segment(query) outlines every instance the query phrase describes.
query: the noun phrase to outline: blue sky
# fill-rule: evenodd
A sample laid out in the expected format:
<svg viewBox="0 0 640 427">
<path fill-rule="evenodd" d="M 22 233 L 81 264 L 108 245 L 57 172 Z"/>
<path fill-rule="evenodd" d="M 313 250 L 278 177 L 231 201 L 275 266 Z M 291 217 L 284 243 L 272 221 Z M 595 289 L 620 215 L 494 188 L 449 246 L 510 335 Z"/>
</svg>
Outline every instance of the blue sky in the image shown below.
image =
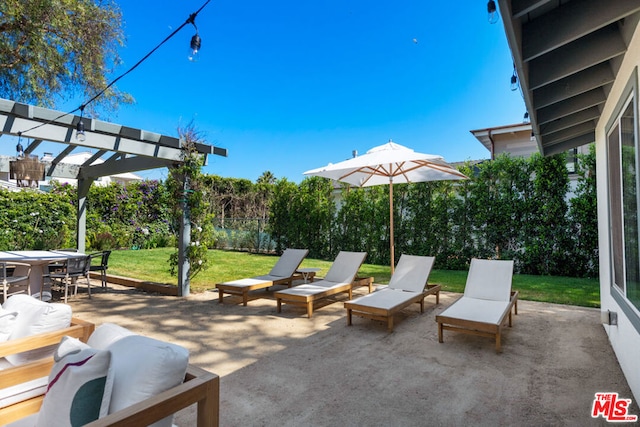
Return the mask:
<svg viewBox="0 0 640 427">
<path fill-rule="evenodd" d="M 123 106 L 109 118 L 113 122 L 175 136 L 177 127 L 192 122 L 210 144 L 228 149 L 229 157 L 210 156 L 205 173 L 255 180 L 266 170 L 295 182 L 302 181 L 304 171 L 349 158 L 353 149 L 361 153 L 390 139 L 420 152 L 443 155 L 448 162 L 489 157 L 488 151 L 470 134 L 470 130 L 522 122 L 525 107 L 520 93 L 509 88 L 512 61 L 501 22 L 492 26 L 487 22 L 486 0 L 456 2 L 413 0 L 398 2 L 349 0 L 291 1 L 218 0 L 210 2 L 195 19 L 202 41 L 201 60 L 193 64 L 186 59 L 189 42 L 195 29 L 189 24 L 117 85 L 135 98 L 136 104 Z M 125 25 L 126 45 L 120 52 L 123 62 L 114 77 L 133 65 L 203 4 L 205 0 L 161 1 L 119 1 Z M 166 169 L 140 173 L 147 178 L 165 178 Z"/>
</svg>

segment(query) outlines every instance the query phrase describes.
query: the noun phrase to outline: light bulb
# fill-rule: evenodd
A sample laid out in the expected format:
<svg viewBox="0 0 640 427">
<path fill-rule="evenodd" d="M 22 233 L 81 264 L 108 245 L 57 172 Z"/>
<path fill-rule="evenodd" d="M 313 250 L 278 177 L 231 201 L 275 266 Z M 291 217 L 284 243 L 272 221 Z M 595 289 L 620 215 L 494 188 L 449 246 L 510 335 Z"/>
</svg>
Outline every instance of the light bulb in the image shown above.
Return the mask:
<svg viewBox="0 0 640 427">
<path fill-rule="evenodd" d="M 511 91 L 516 91 L 518 88 L 518 80 L 516 75 L 515 72 L 514 73 L 511 77 L 511 82 L 510 87 Z"/>
<path fill-rule="evenodd" d="M 487 4 L 488 17 L 488 21 L 490 24 L 494 24 L 498 22 L 499 18 L 499 14 L 497 10 L 496 5 L 494 0 L 489 0 Z"/>
<path fill-rule="evenodd" d="M 77 141 L 82 142 L 84 142 L 86 139 L 84 123 L 80 120 L 77 125 L 76 132 L 76 137 Z"/>
<path fill-rule="evenodd" d="M 192 37 L 190 44 L 190 46 L 188 56 L 189 61 L 193 62 L 197 62 L 199 60 L 199 56 L 201 45 L 201 39 L 197 33 Z"/>
</svg>

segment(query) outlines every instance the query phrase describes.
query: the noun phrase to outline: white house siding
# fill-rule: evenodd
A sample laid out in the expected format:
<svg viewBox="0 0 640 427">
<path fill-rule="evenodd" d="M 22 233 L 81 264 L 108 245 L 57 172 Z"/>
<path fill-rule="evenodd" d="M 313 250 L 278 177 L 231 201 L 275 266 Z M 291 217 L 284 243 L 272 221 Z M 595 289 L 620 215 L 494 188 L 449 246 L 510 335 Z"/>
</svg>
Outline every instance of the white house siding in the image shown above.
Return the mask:
<svg viewBox="0 0 640 427">
<path fill-rule="evenodd" d="M 640 400 L 640 330 L 636 328 L 625 314 L 622 308 L 612 296 L 612 276 L 609 210 L 608 175 L 606 156 L 606 128 L 607 124 L 614 114 L 630 79 L 634 77 L 634 70 L 640 66 L 640 31 L 636 31 L 630 45 L 602 113 L 601 119 L 596 128 L 597 173 L 598 219 L 600 258 L 600 280 L 601 302 L 602 311 L 606 313 L 609 310 L 618 314 L 618 326 L 604 326 L 622 369 L 632 390 L 636 402 Z M 636 110 L 636 119 L 640 116 Z"/>
<path fill-rule="evenodd" d="M 529 157 L 538 151 L 537 145 L 531 141 L 530 131 L 528 132 L 523 132 L 504 135 L 497 135 L 494 137 L 495 145 L 495 155 L 497 156 L 503 153 L 507 153 L 514 157 Z"/>
</svg>

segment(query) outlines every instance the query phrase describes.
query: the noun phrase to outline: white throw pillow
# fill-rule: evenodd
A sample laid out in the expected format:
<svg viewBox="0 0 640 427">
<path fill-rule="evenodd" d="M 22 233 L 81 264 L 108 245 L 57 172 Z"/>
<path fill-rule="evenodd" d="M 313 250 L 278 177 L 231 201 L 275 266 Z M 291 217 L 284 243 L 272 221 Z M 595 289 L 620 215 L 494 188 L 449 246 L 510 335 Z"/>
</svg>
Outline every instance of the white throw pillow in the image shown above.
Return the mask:
<svg viewBox="0 0 640 427">
<path fill-rule="evenodd" d="M 0 307 L 0 343 L 8 340 L 15 326 L 17 318 L 17 311 L 12 311 L 6 310 Z"/>
<path fill-rule="evenodd" d="M 113 323 L 104 323 L 95 329 L 95 330 L 88 339 L 87 343 L 90 347 L 101 350 L 106 349 L 116 341 L 126 336 L 135 335 L 132 331 Z"/>
<path fill-rule="evenodd" d="M 9 339 L 16 339 L 43 333 L 55 331 L 70 327 L 72 315 L 72 310 L 69 305 L 60 303 L 48 303 L 38 300 L 27 295 L 14 295 L 7 299 L 3 305 L 4 310 L 14 311 L 18 313 L 15 325 Z M 15 366 L 43 358 L 47 357 L 52 354 L 56 346 L 50 346 L 44 348 L 7 356 L 6 359 Z"/>
<path fill-rule="evenodd" d="M 189 355 L 188 350 L 183 347 L 173 344 L 138 335 L 124 336 L 109 346 L 112 356 L 112 365 L 114 377 L 113 389 L 109 413 L 118 411 L 183 383 L 187 368 Z M 173 417 L 171 416 L 151 425 L 154 427 L 171 426 Z"/>
<path fill-rule="evenodd" d="M 54 365 L 49 376 L 48 387 L 37 420 L 36 427 L 54 427 L 81 426 L 107 415 L 110 401 L 113 378 L 111 370 L 111 353 L 107 350 L 96 350 L 74 338 L 63 337 L 54 354 Z"/>
</svg>

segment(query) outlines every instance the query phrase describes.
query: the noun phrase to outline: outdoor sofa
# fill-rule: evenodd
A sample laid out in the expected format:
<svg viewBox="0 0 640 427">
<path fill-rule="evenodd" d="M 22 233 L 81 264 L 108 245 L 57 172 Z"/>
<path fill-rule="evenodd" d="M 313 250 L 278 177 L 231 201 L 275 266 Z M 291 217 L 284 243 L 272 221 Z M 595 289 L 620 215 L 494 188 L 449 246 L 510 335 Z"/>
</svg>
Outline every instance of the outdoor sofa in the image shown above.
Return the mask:
<svg viewBox="0 0 640 427">
<path fill-rule="evenodd" d="M 68 418 L 79 417 L 77 401 L 82 400 L 88 406 L 87 401 L 98 404 L 93 410 L 100 411 L 100 419 L 86 423 L 79 423 L 90 427 L 107 426 L 140 426 L 171 427 L 174 413 L 193 404 L 197 404 L 197 427 L 211 427 L 219 425 L 219 377 L 205 370 L 188 364 L 188 351 L 182 347 L 135 334 L 116 325 L 107 323 L 100 326 L 84 343 L 80 340 L 64 337 L 56 350 L 56 357 L 35 361 L 23 366 L 0 372 L 0 384 L 15 384 L 50 374 L 47 396 L 40 395 L 18 406 L 4 408 L 0 414 L 0 420 L 12 427 L 51 425 L 60 422 L 69 424 Z M 50 345 L 52 337 L 31 337 L 18 351 Z M 103 395 L 87 397 L 87 390 L 96 390 L 87 386 L 95 383 L 102 378 L 100 391 Z"/>
<path fill-rule="evenodd" d="M 501 352 L 501 342 L 502 330 L 505 325 L 512 326 L 512 310 L 517 316 L 517 305 L 518 291 L 512 291 L 513 260 L 492 260 L 472 259 L 463 295 L 450 306 L 437 316 L 439 342 L 442 343 L 444 330 L 448 330 L 481 336 L 495 338 L 496 352 Z"/>
<path fill-rule="evenodd" d="M 15 414 L 31 407 L 39 401 L 38 397 L 46 390 L 48 372 L 43 372 L 40 367 L 50 361 L 56 346 L 64 336 L 74 337 L 86 342 L 94 329 L 94 324 L 72 317 L 71 307 L 61 303 L 47 303 L 24 294 L 10 296 L 0 309 L 0 421 L 5 422 Z"/>
<path fill-rule="evenodd" d="M 352 299 L 352 290 L 356 279 L 356 275 L 367 254 L 366 252 L 354 252 L 340 251 L 326 275 L 322 280 L 307 284 L 303 284 L 292 288 L 276 292 L 275 295 L 277 302 L 277 312 L 281 312 L 282 303 L 285 303 L 305 307 L 307 312 L 308 318 L 312 318 L 314 302 L 339 293 L 348 293 L 349 299 Z M 366 281 L 371 290 L 371 283 L 373 279 L 371 277 L 371 281 Z"/>
<path fill-rule="evenodd" d="M 303 278 L 301 274 L 296 273 L 296 271 L 308 253 L 308 249 L 286 249 L 270 272 L 266 275 L 258 276 L 221 283 L 215 284 L 218 291 L 219 303 L 223 303 L 223 298 L 225 293 L 233 295 L 240 295 L 243 301 L 243 305 L 247 306 L 249 292 L 255 290 L 268 288 L 275 285 L 287 285 L 290 289 L 294 280 Z"/>
<path fill-rule="evenodd" d="M 441 285 L 428 285 L 427 281 L 435 260 L 434 257 L 417 256 L 402 254 L 388 285 L 374 292 L 344 303 L 347 313 L 347 324 L 352 326 L 352 315 L 387 322 L 388 331 L 392 333 L 394 326 L 394 315 L 414 303 L 420 304 L 420 312 L 424 313 L 424 298 L 429 295 L 435 295 L 437 305 L 439 301 L 439 293 L 441 289 Z"/>
</svg>

